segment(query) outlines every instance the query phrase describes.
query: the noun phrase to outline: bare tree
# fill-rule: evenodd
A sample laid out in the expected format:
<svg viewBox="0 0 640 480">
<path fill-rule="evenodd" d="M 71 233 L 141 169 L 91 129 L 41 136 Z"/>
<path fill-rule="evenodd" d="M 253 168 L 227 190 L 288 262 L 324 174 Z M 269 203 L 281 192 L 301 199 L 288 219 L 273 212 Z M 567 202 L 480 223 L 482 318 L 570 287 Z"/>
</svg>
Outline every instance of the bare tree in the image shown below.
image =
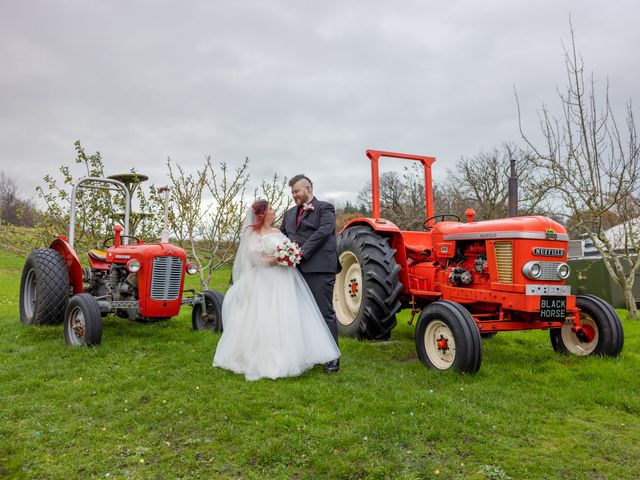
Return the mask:
<svg viewBox="0 0 640 480">
<path fill-rule="evenodd" d="M 209 192 L 213 198 L 213 206 L 210 212 L 208 220 L 204 224 L 202 230 L 204 242 L 208 250 L 211 263 L 207 280 L 207 286 L 211 279 L 211 273 L 234 259 L 241 231 L 242 220 L 248 207 L 248 203 L 245 196 L 246 188 L 249 178 L 248 166 L 249 162 L 248 158 L 232 174 L 225 163 L 221 162 L 219 166 L 220 170 L 217 174 L 209 161 L 207 166 L 208 172 L 207 185 Z"/>
<path fill-rule="evenodd" d="M 548 189 L 543 186 L 544 181 L 537 172 L 535 163 L 532 155 L 513 144 L 505 143 L 499 148 L 497 147 L 488 152 L 480 152 L 472 157 L 462 158 L 453 169 L 448 170 L 448 186 L 454 202 L 457 206 L 466 205 L 475 209 L 478 219 L 483 220 L 508 217 L 508 181 L 510 174 L 510 160 L 514 159 L 518 178 L 519 214 L 523 215 L 542 214 L 547 214 Z M 464 212 L 457 212 L 458 216 Z"/>
<path fill-rule="evenodd" d="M 23 255 L 40 246 L 39 230 L 36 226 L 40 216 L 33 201 L 24 199 L 19 196 L 16 180 L 0 172 L 0 244 L 3 249 L 19 255 Z"/>
<path fill-rule="evenodd" d="M 168 219 L 171 230 L 176 239 L 179 246 L 187 250 L 195 249 L 199 233 L 198 227 L 204 222 L 208 209 L 203 203 L 203 196 L 206 186 L 206 169 L 197 170 L 195 174 L 187 174 L 181 166 L 177 163 L 175 170 L 169 157 L 166 162 L 168 171 L 170 195 L 172 203 L 168 211 Z"/>
<path fill-rule="evenodd" d="M 34 227 L 37 219 L 37 211 L 33 200 L 21 198 L 15 179 L 7 176 L 0 170 L 0 223 L 16 226 Z"/>
<path fill-rule="evenodd" d="M 380 212 L 381 216 L 390 220 L 403 230 L 414 230 L 421 229 L 425 219 L 425 199 L 423 171 L 419 164 L 415 163 L 409 167 L 405 167 L 402 175 L 394 171 L 385 172 L 380 175 L 379 183 L 380 205 Z M 372 208 L 372 187 L 371 182 L 367 182 L 358 195 L 357 200 L 362 209 L 370 212 Z"/>
<path fill-rule="evenodd" d="M 601 254 L 609 274 L 623 290 L 630 318 L 638 319 L 638 312 L 632 290 L 636 274 L 640 266 L 640 229 L 635 218 L 638 213 L 636 196 L 640 190 L 640 150 L 631 102 L 627 103 L 624 129 L 620 129 L 610 102 L 608 81 L 600 101 L 596 93 L 594 76 L 585 82 L 583 60 L 576 47 L 574 30 L 570 23 L 571 45 L 564 48 L 565 66 L 568 83 L 566 90 L 558 92 L 562 110 L 559 116 L 553 115 L 545 105 L 538 117 L 545 143 L 537 146 L 524 134 L 520 114 L 520 107 L 517 96 L 521 135 L 536 155 L 535 162 L 546 173 L 549 184 L 559 196 L 577 230 L 587 234 Z M 619 229 L 621 238 L 617 240 L 605 234 L 606 222 L 613 212 L 622 222 Z"/>
<path fill-rule="evenodd" d="M 76 226 L 75 250 L 101 247 L 105 238 L 112 236 L 114 224 L 122 222 L 124 215 L 117 212 L 123 212 L 125 199 L 122 195 L 113 195 L 104 190 L 88 189 L 79 189 L 77 193 Z M 43 215 L 41 243 L 47 243 L 55 235 L 67 234 L 69 226 L 69 216 L 72 186 L 76 181 L 72 172 L 72 167 L 63 165 L 59 169 L 62 180 L 49 173 L 44 177 L 45 187 L 38 186 L 36 190 L 47 206 Z M 136 192 L 140 210 L 137 216 L 137 233 L 147 240 L 153 240 L 159 236 L 161 225 L 158 221 L 161 204 L 155 200 L 155 187 L 150 186 L 147 194 L 139 187 Z M 88 155 L 78 140 L 74 144 L 77 154 L 75 162 L 83 171 L 80 177 L 105 177 L 104 165 L 100 152 Z M 133 168 L 130 173 L 136 173 Z"/>
<path fill-rule="evenodd" d="M 520 213 L 525 214 L 543 214 L 547 212 L 548 189 L 542 187 L 543 180 L 535 173 L 535 165 L 531 155 L 512 144 L 505 144 L 501 147 L 466 158 L 462 158 L 453 170 L 449 168 L 447 180 L 433 185 L 434 207 L 434 214 L 454 214 L 463 219 L 466 209 L 470 207 L 475 208 L 478 220 L 507 217 L 508 187 L 508 180 L 510 173 L 510 158 L 516 159 L 516 163 L 520 192 Z M 391 220 L 401 228 L 407 230 L 421 230 L 425 219 L 425 202 L 424 179 L 422 167 L 417 163 L 405 168 L 402 176 L 395 172 L 384 172 L 380 177 L 380 195 L 381 215 Z M 371 184 L 369 181 L 358 195 L 358 202 L 362 203 L 367 209 L 371 210 Z"/>
<path fill-rule="evenodd" d="M 187 174 L 182 167 L 172 165 L 171 159 L 166 160 L 169 174 L 172 207 L 169 213 L 169 223 L 179 245 L 186 250 L 193 261 L 198 265 L 201 290 L 207 290 L 214 272 L 234 260 L 241 231 L 242 221 L 250 203 L 246 190 L 250 178 L 248 158 L 239 167 L 232 171 L 224 161 L 214 166 L 210 157 L 206 157 L 204 166 L 193 174 Z M 287 193 L 287 179 L 274 174 L 270 182 L 262 181 L 261 186 L 254 191 L 254 198 L 265 198 L 282 216 L 289 204 Z"/>
<path fill-rule="evenodd" d="M 168 215 L 170 226 L 179 246 L 188 251 L 191 258 L 198 266 L 202 291 L 206 290 L 211 281 L 214 272 L 226 263 L 232 260 L 237 246 L 243 216 L 246 209 L 245 191 L 249 176 L 248 168 L 249 160 L 245 159 L 242 165 L 231 173 L 227 164 L 223 161 L 216 168 L 208 155 L 203 166 L 193 174 L 187 174 L 181 166 L 172 167 L 171 159 L 166 160 L 169 173 L 172 207 Z M 212 200 L 207 202 L 204 195 L 210 195 Z"/>
<path fill-rule="evenodd" d="M 255 190 L 254 195 L 255 198 L 262 198 L 268 201 L 271 206 L 276 212 L 277 215 L 274 223 L 279 224 L 282 220 L 286 211 L 289 207 L 292 201 L 292 199 L 288 193 L 288 181 L 287 177 L 280 177 L 276 172 L 269 182 L 265 181 L 262 181 L 260 188 Z"/>
</svg>

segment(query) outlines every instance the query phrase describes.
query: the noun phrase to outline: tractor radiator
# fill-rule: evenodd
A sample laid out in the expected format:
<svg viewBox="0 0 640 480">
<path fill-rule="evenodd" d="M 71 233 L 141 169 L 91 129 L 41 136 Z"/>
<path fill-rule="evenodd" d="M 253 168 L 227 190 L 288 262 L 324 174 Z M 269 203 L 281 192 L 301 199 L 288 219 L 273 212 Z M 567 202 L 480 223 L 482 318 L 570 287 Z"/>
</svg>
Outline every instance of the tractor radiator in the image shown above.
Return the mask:
<svg viewBox="0 0 640 480">
<path fill-rule="evenodd" d="M 153 262 L 151 286 L 151 298 L 154 300 L 174 300 L 178 298 L 180 294 L 180 290 L 183 268 L 182 258 L 169 256 L 160 256 L 155 258 Z"/>
<path fill-rule="evenodd" d="M 498 273 L 498 282 L 505 284 L 513 284 L 513 243 L 509 241 L 497 241 L 494 245 L 496 257 Z"/>
<path fill-rule="evenodd" d="M 541 275 L 536 279 L 541 280 L 557 281 L 562 280 L 558 274 L 558 267 L 564 262 L 539 262 L 541 269 Z"/>
</svg>

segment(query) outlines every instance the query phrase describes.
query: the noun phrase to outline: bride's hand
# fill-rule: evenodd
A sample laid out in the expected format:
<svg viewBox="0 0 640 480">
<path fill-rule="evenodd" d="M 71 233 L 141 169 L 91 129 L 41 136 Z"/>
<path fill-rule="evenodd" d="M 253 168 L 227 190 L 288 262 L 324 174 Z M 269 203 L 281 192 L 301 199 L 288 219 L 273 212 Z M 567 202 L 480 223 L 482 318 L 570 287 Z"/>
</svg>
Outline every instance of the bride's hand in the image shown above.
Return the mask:
<svg viewBox="0 0 640 480">
<path fill-rule="evenodd" d="M 266 255 L 265 260 L 268 266 L 274 266 L 278 265 L 277 260 L 272 256 L 267 256 Z"/>
</svg>

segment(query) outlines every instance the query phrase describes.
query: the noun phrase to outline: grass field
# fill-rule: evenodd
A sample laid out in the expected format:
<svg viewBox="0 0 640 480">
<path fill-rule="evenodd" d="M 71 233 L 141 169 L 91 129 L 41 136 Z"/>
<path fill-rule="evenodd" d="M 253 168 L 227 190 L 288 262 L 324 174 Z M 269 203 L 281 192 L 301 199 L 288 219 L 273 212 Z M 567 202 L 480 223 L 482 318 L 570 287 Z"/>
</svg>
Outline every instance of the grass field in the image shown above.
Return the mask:
<svg viewBox="0 0 640 480">
<path fill-rule="evenodd" d="M 337 375 L 326 375 L 319 366 L 299 378 L 252 382 L 210 366 L 219 335 L 191 330 L 190 312 L 186 307 L 178 318 L 161 324 L 139 324 L 112 317 L 105 318 L 103 345 L 93 349 L 65 347 L 61 326 L 25 327 L 19 323 L 18 294 L 23 257 L 0 253 L 0 477 L 68 479 L 73 478 L 245 478 L 320 479 L 324 478 L 457 479 L 627 479 L 640 478 L 640 323 L 623 320 L 626 337 L 623 353 L 618 359 L 562 357 L 552 351 L 547 332 L 505 333 L 484 342 L 484 363 L 478 374 L 439 373 L 425 369 L 416 358 L 412 329 L 404 312 L 389 342 L 379 343 L 341 339 L 342 369 Z M 229 271 L 218 274 L 215 287 L 224 288 Z"/>
</svg>

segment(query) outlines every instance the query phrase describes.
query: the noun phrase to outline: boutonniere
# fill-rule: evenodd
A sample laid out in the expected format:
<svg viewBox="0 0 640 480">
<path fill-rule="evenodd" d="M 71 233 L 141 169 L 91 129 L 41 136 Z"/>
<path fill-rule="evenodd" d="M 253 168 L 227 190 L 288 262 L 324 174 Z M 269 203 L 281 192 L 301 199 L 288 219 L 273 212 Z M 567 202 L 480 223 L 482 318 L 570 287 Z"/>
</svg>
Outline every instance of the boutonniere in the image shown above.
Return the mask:
<svg viewBox="0 0 640 480">
<path fill-rule="evenodd" d="M 311 203 L 307 204 L 308 203 L 304 203 L 303 206 L 303 211 L 306 212 L 312 211 L 316 208 Z"/>
</svg>

